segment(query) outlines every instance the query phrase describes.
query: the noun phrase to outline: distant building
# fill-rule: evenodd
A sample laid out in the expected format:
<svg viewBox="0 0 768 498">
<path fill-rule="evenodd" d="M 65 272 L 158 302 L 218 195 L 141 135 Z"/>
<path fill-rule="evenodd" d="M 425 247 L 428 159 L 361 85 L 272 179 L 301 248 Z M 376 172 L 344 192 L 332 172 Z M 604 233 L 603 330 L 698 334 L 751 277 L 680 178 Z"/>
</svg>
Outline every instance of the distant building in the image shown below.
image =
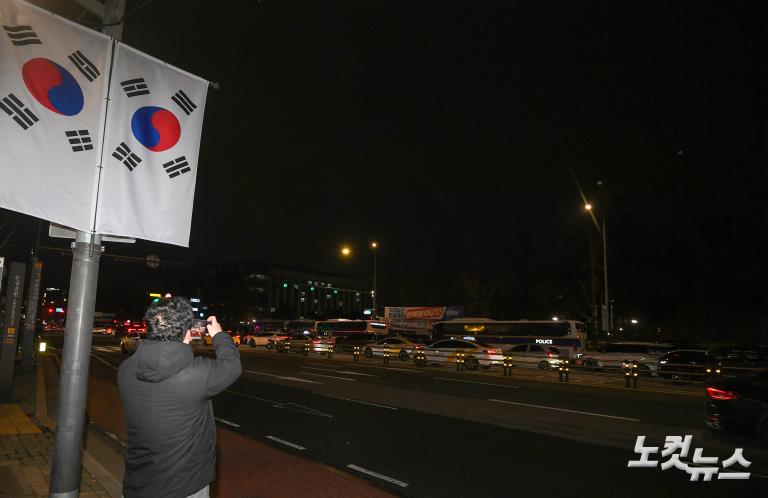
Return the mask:
<svg viewBox="0 0 768 498">
<path fill-rule="evenodd" d="M 213 314 L 226 320 L 237 321 L 260 319 L 284 319 L 305 318 L 314 319 L 337 318 L 362 318 L 364 310 L 372 308 L 371 284 L 365 280 L 254 261 L 239 261 L 211 264 L 205 267 L 204 298 L 199 310 L 206 314 Z"/>
<path fill-rule="evenodd" d="M 365 309 L 371 308 L 372 299 L 370 286 L 363 281 L 343 276 L 314 272 L 306 270 L 244 262 L 242 278 L 246 288 L 249 308 L 255 318 L 334 318 L 338 317 L 355 318 L 362 317 Z"/>
</svg>

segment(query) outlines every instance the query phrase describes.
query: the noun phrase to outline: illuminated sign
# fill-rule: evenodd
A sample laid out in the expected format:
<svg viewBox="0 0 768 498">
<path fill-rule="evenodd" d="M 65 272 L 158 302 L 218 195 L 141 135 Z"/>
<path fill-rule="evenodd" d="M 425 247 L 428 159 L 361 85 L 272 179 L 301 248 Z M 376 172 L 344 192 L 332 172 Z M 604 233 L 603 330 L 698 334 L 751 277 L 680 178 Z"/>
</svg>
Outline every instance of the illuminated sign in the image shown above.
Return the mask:
<svg viewBox="0 0 768 498">
<path fill-rule="evenodd" d="M 372 314 L 372 310 L 370 309 L 364 309 L 363 312 L 364 315 L 370 315 Z"/>
<path fill-rule="evenodd" d="M 535 342 L 537 344 L 544 344 L 551 345 L 553 344 L 553 340 L 551 339 L 536 339 Z"/>
<path fill-rule="evenodd" d="M 163 296 L 159 293 L 149 293 L 149 297 L 155 297 L 160 298 Z"/>
<path fill-rule="evenodd" d="M 190 301 L 192 303 L 200 303 L 200 299 L 198 298 L 191 298 Z"/>
<path fill-rule="evenodd" d="M 55 312 L 58 313 L 64 313 L 64 309 L 60 307 L 56 307 L 58 308 L 55 308 Z"/>
</svg>

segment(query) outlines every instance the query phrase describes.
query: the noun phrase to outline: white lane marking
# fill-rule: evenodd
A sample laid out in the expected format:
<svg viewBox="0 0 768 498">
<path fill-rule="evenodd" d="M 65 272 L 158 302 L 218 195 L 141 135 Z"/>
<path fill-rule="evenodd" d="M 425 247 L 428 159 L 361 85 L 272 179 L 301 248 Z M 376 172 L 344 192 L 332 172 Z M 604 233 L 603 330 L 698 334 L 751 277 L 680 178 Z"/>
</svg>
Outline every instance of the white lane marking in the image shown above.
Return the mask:
<svg viewBox="0 0 768 498">
<path fill-rule="evenodd" d="M 288 410 L 313 415 L 321 416 L 327 418 L 333 418 L 333 415 L 327 414 L 306 406 L 291 402 L 283 402 L 271 400 L 255 396 L 240 392 L 227 389 L 225 392 L 264 402 L 270 404 L 275 408 Z"/>
<path fill-rule="evenodd" d="M 407 487 L 410 485 L 404 482 L 382 474 L 377 473 L 373 471 L 351 464 L 346 466 L 351 469 L 356 470 L 360 472 L 397 485 L 403 487 Z"/>
<path fill-rule="evenodd" d="M 302 366 L 305 365 L 318 366 L 322 367 L 326 367 L 326 368 L 330 365 L 328 364 L 327 364 L 307 363 L 309 362 L 302 364 Z"/>
<path fill-rule="evenodd" d="M 117 346 L 92 346 L 92 349 L 95 350 L 103 352 L 119 352 L 120 350 L 121 349 Z"/>
<path fill-rule="evenodd" d="M 301 365 L 300 368 L 314 370 L 325 371 L 338 373 L 338 371 L 334 369 L 324 368 L 307 366 Z"/>
<path fill-rule="evenodd" d="M 354 379 L 343 377 L 333 376 L 321 374 L 306 372 L 301 372 L 301 375 L 310 375 L 336 379 L 350 381 L 355 381 L 358 379 Z"/>
<path fill-rule="evenodd" d="M 360 373 L 362 372 L 346 371 L 333 369 L 314 367 L 302 366 L 300 367 L 309 370 L 314 370 L 332 372 L 336 373 L 354 375 L 372 377 L 379 377 L 372 374 Z"/>
<path fill-rule="evenodd" d="M 617 416 L 597 413 L 580 411 L 546 406 L 523 403 L 494 399 L 489 399 L 488 401 L 515 405 L 529 407 L 558 411 L 572 413 L 608 418 L 638 422 L 640 422 L 640 419 Z"/>
<path fill-rule="evenodd" d="M 350 371 L 337 371 L 337 373 L 345 374 L 362 376 L 371 377 L 380 377 L 376 375 Z"/>
<path fill-rule="evenodd" d="M 243 372 L 247 373 L 272 377 L 284 380 L 294 381 L 298 382 L 311 383 L 319 384 L 319 382 L 290 376 L 283 376 L 261 372 L 246 370 Z"/>
<path fill-rule="evenodd" d="M 358 400 L 337 396 L 327 394 L 319 393 L 314 393 L 321 396 L 336 399 L 357 403 L 378 407 L 391 410 L 397 410 L 397 408 L 389 406 Z"/>
<path fill-rule="evenodd" d="M 91 357 L 92 356 L 103 363 L 112 368 L 117 371 L 117 367 L 113 366 L 112 364 L 101 358 L 93 353 L 91 353 Z"/>
<path fill-rule="evenodd" d="M 231 390 L 227 389 L 226 392 L 237 395 L 264 402 L 272 404 L 279 404 L 280 402 L 263 398 L 236 391 Z"/>
<path fill-rule="evenodd" d="M 410 372 L 416 372 L 423 373 L 423 371 L 422 370 L 410 369 L 401 368 L 391 367 L 387 367 L 384 369 L 389 370 L 399 371 Z"/>
<path fill-rule="evenodd" d="M 228 421 L 224 419 L 218 417 L 214 417 L 215 419 L 216 420 L 224 424 L 234 427 L 238 428 L 241 427 L 240 425 L 233 422 Z"/>
<path fill-rule="evenodd" d="M 284 445 L 300 450 L 305 450 L 306 448 L 297 444 L 277 438 L 273 436 L 265 436 L 266 438 Z"/>
<path fill-rule="evenodd" d="M 518 386 L 502 384 L 481 382 L 479 381 L 474 381 L 457 379 L 440 377 L 432 377 L 436 380 L 441 380 L 446 381 L 467 383 L 484 385 L 498 387 L 517 389 L 519 389 Z"/>
</svg>

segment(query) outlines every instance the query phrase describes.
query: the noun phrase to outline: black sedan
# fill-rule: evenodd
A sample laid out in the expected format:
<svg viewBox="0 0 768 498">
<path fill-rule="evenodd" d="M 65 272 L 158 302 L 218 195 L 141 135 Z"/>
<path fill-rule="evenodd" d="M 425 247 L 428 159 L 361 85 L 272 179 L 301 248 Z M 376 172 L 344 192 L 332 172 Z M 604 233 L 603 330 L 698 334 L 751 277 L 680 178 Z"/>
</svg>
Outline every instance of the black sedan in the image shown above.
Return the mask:
<svg viewBox="0 0 768 498">
<path fill-rule="evenodd" d="M 704 380 L 709 377 L 719 373 L 719 367 L 709 353 L 703 350 L 688 349 L 686 350 L 678 350 L 670 352 L 660 357 L 658 363 L 658 375 L 661 377 L 679 381 L 686 380 Z"/>
<path fill-rule="evenodd" d="M 727 430 L 739 428 L 743 428 L 761 435 L 768 443 L 768 372 L 753 375 L 731 378 L 721 378 L 710 381 L 706 390 L 709 399 L 706 406 L 706 420 L 708 425 L 715 430 Z"/>
</svg>

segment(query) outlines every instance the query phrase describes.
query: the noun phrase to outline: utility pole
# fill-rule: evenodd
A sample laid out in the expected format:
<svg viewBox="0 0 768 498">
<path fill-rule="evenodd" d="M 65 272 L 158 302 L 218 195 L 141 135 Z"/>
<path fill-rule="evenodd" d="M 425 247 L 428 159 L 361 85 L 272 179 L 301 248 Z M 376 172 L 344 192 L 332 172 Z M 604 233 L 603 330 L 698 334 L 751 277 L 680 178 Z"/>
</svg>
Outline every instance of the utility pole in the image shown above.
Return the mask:
<svg viewBox="0 0 768 498">
<path fill-rule="evenodd" d="M 378 242 L 372 242 L 371 247 L 373 251 L 373 282 L 372 305 L 372 314 L 373 318 L 378 318 L 377 309 L 377 296 L 378 292 L 377 285 L 377 262 Z"/>
<path fill-rule="evenodd" d="M 602 219 L 602 231 L 603 253 L 603 261 L 604 293 L 604 304 L 606 312 L 609 312 L 608 274 L 607 257 L 607 248 L 606 225 L 606 217 L 605 208 L 603 208 Z M 612 329 L 612 313 L 610 313 L 608 323 L 606 327 L 607 331 L 610 333 Z"/>
<path fill-rule="evenodd" d="M 78 498 L 81 478 L 81 451 L 85 426 L 85 414 L 92 334 L 100 257 L 103 250 L 101 234 L 77 231 L 72 246 L 73 257 L 69 291 L 68 308 L 59 382 L 58 413 L 56 422 L 49 491 L 49 498 Z M 122 19 L 125 9 L 125 0 L 105 0 L 103 14 L 103 33 L 118 39 L 122 33 L 122 23 L 114 24 Z"/>
</svg>

